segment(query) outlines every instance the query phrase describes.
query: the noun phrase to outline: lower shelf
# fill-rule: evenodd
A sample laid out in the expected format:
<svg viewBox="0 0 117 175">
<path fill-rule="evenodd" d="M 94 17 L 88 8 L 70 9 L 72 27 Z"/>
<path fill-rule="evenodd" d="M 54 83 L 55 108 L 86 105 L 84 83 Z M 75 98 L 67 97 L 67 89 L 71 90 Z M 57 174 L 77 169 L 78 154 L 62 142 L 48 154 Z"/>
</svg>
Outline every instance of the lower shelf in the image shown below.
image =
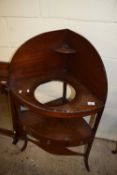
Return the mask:
<svg viewBox="0 0 117 175">
<path fill-rule="evenodd" d="M 35 113 L 34 113 L 30 111 L 24 111 L 26 112 L 21 112 L 20 116 L 20 120 L 21 124 L 25 129 L 27 134 L 29 134 L 40 141 L 42 143 L 49 145 L 49 144 L 58 145 L 62 146 L 62 145 L 67 147 L 72 146 L 85 145 L 83 144 L 89 143 L 93 136 L 93 134 L 92 130 L 85 120 L 83 118 L 73 119 L 66 119 L 50 118 L 44 117 L 46 116 L 41 117 Z"/>
<path fill-rule="evenodd" d="M 49 145 L 46 143 L 41 143 L 33 139 L 30 139 L 28 136 L 28 141 L 30 141 L 38 146 L 47 152 L 52 153 L 50 154 L 61 155 L 65 155 L 69 156 L 70 155 L 76 155 L 83 156 L 86 154 L 81 152 L 80 150 L 80 152 L 76 151 L 78 152 L 70 150 L 68 147 L 62 146 L 58 145 L 60 146 L 56 145 L 56 146 L 52 144 L 49 144 Z"/>
</svg>

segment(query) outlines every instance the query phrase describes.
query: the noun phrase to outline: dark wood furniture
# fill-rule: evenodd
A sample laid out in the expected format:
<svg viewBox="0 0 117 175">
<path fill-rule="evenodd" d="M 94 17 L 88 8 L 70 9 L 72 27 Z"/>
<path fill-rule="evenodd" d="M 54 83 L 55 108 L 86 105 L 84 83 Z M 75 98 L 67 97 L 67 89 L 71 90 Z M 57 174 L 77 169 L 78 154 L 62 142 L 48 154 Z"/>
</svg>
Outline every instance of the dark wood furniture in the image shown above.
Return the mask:
<svg viewBox="0 0 117 175">
<path fill-rule="evenodd" d="M 8 75 L 9 67 L 9 63 L 5 62 L 0 62 L 0 90 L 2 93 L 6 91 L 5 90 L 7 86 Z"/>
<path fill-rule="evenodd" d="M 7 62 L 0 62 L 0 93 L 4 93 L 6 96 L 7 92 L 8 88 L 7 90 L 8 85 L 7 87 L 8 77 L 9 67 L 9 63 Z M 4 134 L 5 135 L 13 137 L 11 136 L 13 136 L 13 132 L 12 131 L 7 129 L 8 128 L 0 128 L 0 134 Z"/>
<path fill-rule="evenodd" d="M 87 170 L 89 170 L 88 159 L 97 128 L 99 124 L 105 105 L 107 93 L 107 81 L 105 69 L 100 56 L 90 42 L 80 35 L 68 29 L 53 31 L 36 36 L 25 43 L 17 50 L 11 62 L 9 69 L 9 92 L 11 101 L 14 133 L 14 144 L 16 144 L 20 138 L 23 138 L 25 142 L 22 151 L 26 148 L 28 139 L 48 152 L 59 155 L 79 155 L 84 156 L 84 159 Z M 57 99 L 43 104 L 36 100 L 34 96 L 34 92 L 36 87 L 46 82 L 50 82 L 52 81 L 61 81 L 63 84 L 63 95 Z M 76 94 L 74 99 L 70 100 L 66 97 L 68 83 L 74 87 Z M 85 145 L 85 149 L 84 153 L 79 153 L 71 150 L 68 148 L 80 145 Z M 89 123 L 85 122 L 84 116 L 91 116 Z M 28 138 L 29 135 L 36 139 Z M 22 112 L 22 107 L 25 109 Z"/>
<path fill-rule="evenodd" d="M 5 80 L 9 79 L 8 78 L 8 68 L 9 70 L 8 66 L 9 68 L 9 63 L 7 62 L 0 62 L 0 81 Z"/>
</svg>

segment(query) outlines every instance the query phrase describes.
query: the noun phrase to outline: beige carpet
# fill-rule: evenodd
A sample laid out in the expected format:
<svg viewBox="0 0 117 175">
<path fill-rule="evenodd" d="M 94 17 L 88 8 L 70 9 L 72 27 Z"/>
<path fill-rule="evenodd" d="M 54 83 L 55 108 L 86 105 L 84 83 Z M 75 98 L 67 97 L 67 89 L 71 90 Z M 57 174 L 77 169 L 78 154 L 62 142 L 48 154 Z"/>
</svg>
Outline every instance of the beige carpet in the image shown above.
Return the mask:
<svg viewBox="0 0 117 175">
<path fill-rule="evenodd" d="M 29 143 L 27 148 L 26 151 L 22 152 L 19 149 L 22 143 L 21 143 L 16 146 L 11 144 L 12 140 L 12 139 L 8 137 L 4 136 L 0 136 L 0 175 L 86 175 L 91 174 L 89 175 L 117 175 L 117 154 L 115 155 L 111 154 L 111 149 L 114 148 L 114 143 L 108 141 L 97 139 L 95 141 L 90 155 L 89 162 L 91 170 L 89 174 L 85 168 L 83 160 L 83 157 L 75 156 L 58 156 L 52 155 L 44 151 L 35 145 L 31 143 Z"/>
</svg>

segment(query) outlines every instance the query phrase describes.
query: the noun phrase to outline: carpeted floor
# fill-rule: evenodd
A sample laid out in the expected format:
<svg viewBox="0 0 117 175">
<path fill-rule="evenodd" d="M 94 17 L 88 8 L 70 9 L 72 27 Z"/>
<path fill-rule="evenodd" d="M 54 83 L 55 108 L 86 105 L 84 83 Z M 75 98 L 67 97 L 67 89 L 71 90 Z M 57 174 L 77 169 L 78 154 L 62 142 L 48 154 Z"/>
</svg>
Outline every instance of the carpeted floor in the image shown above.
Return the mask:
<svg viewBox="0 0 117 175">
<path fill-rule="evenodd" d="M 117 173 L 117 155 L 112 155 L 111 150 L 114 146 L 113 142 L 97 139 L 95 141 L 90 155 L 89 162 L 91 170 L 90 174 L 87 170 L 86 170 L 84 165 L 83 158 L 78 156 L 58 156 L 52 155 L 44 151 L 35 145 L 31 143 L 29 143 L 27 149 L 23 152 L 20 151 L 20 147 L 22 143 L 18 144 L 17 146 L 13 145 L 12 144 L 12 139 L 8 137 L 4 136 L 0 136 L 0 175 L 89 175 L 87 174 L 96 175 L 116 175 Z"/>
</svg>

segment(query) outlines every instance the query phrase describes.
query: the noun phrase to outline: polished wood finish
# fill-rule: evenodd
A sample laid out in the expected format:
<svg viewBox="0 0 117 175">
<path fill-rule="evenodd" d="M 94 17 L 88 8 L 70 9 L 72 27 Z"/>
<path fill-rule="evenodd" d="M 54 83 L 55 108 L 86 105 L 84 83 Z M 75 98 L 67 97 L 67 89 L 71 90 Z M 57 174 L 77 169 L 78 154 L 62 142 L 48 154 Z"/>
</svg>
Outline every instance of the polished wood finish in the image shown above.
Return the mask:
<svg viewBox="0 0 117 175">
<path fill-rule="evenodd" d="M 39 117 L 39 115 L 34 113 L 35 112 L 28 111 L 20 113 L 20 118 L 21 122 L 25 127 L 26 131 L 32 135 L 34 137 L 40 140 L 42 140 L 42 142 L 44 142 L 48 143 L 48 141 L 51 142 L 56 145 L 61 146 L 73 146 L 82 145 L 88 142 L 93 137 L 93 133 L 91 130 L 91 129 L 87 123 L 83 118 L 77 119 L 71 119 L 65 120 L 67 119 L 48 118 L 47 116 L 47 118 L 43 116 Z M 54 129 L 54 133 L 53 131 Z"/>
<path fill-rule="evenodd" d="M 95 113 L 99 110 L 101 110 L 104 105 L 105 104 L 101 101 L 87 89 L 84 85 L 79 82 L 71 75 L 68 73 L 64 72 L 62 73 L 56 74 L 51 74 L 45 77 L 39 77 L 41 78 L 36 77 L 25 79 L 20 79 L 15 83 L 15 87 L 13 87 L 13 94 L 17 100 L 22 100 L 22 103 L 27 106 L 32 108 L 35 110 L 40 112 L 40 114 L 49 116 L 54 117 L 62 118 L 75 117 L 80 117 Z M 60 80 L 64 82 L 68 82 L 70 84 L 75 88 L 76 92 L 76 97 L 69 103 L 68 103 L 65 105 L 56 106 L 56 109 L 54 105 L 52 106 L 51 107 L 45 104 L 45 105 L 42 104 L 37 101 L 34 96 L 34 91 L 37 86 L 45 82 L 51 81 L 52 80 Z M 87 102 L 89 101 L 94 101 L 95 103 L 95 105 L 88 105 Z M 30 89 L 30 93 L 27 93 L 27 89 Z M 22 92 L 20 95 L 19 90 L 22 90 Z"/>
<path fill-rule="evenodd" d="M 24 138 L 25 142 L 22 151 L 26 148 L 28 139 L 30 140 L 27 135 L 33 136 L 37 141 L 33 140 L 31 141 L 50 153 L 62 155 L 80 155 L 84 156 L 84 159 L 87 170 L 89 170 L 88 159 L 97 128 L 99 124 L 105 105 L 107 93 L 107 79 L 103 63 L 98 53 L 88 40 L 76 33 L 67 29 L 54 31 L 36 36 L 25 43 L 17 50 L 11 62 L 9 70 L 9 91 L 11 102 L 14 132 L 14 145 L 18 142 L 19 138 Z M 63 83 L 63 97 L 47 103 L 42 104 L 35 99 L 34 95 L 34 91 L 37 86 L 53 80 L 62 81 Z M 66 84 L 71 84 L 74 88 L 76 92 L 75 98 L 71 101 L 66 99 Z M 87 145 L 84 154 L 76 153 L 69 150 L 66 148 L 73 146 L 77 146 L 80 145 Z M 88 116 L 86 115 L 96 116 L 92 126 L 85 121 L 83 117 Z M 26 107 L 26 111 L 22 113 L 21 106 Z"/>
</svg>

